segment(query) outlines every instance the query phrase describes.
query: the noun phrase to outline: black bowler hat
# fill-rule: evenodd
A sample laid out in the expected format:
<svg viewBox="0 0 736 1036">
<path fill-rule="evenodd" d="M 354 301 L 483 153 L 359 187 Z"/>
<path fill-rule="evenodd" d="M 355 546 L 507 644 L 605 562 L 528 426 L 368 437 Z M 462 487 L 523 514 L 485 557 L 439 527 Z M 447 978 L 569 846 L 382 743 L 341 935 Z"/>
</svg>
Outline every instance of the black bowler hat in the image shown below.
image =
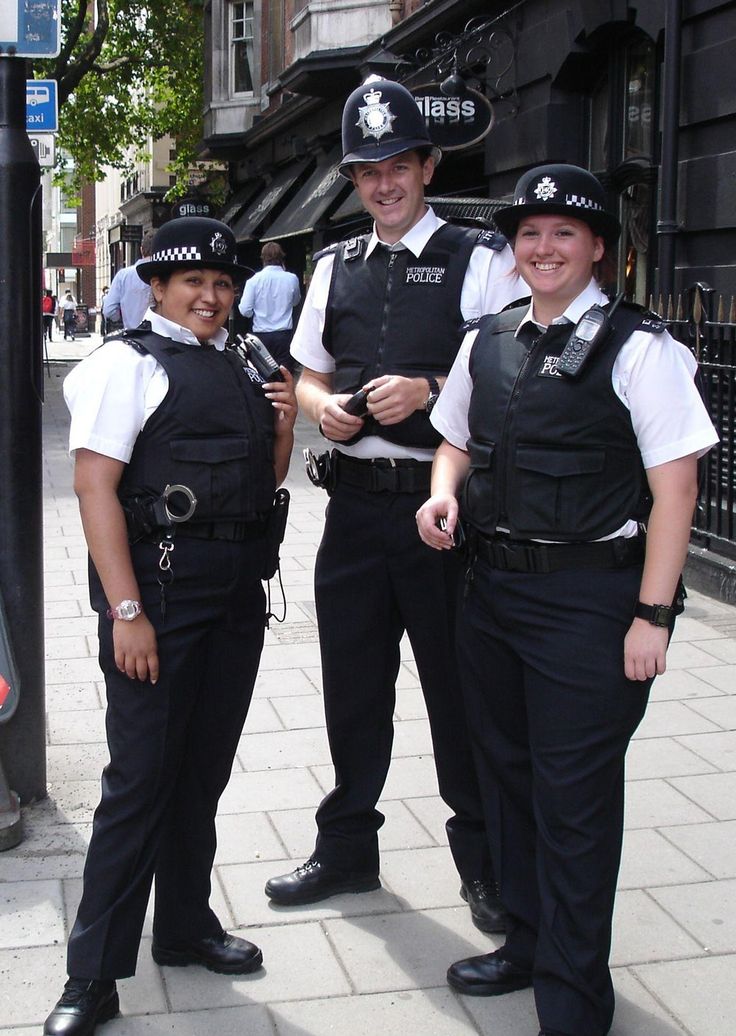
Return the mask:
<svg viewBox="0 0 736 1036">
<path fill-rule="evenodd" d="M 544 214 L 565 215 L 579 219 L 589 225 L 595 234 L 601 236 L 607 244 L 614 244 L 618 239 L 621 228 L 618 218 L 607 210 L 604 190 L 597 178 L 588 171 L 577 166 L 564 164 L 551 164 L 537 167 L 522 175 L 516 185 L 513 204 L 495 212 L 493 217 L 502 233 L 511 238 L 515 237 L 520 221 L 527 216 Z"/>
<path fill-rule="evenodd" d="M 158 230 L 153 238 L 151 256 L 135 265 L 140 278 L 149 284 L 153 276 L 172 272 L 178 269 L 197 267 L 222 270 L 230 274 L 235 282 L 242 282 L 251 270 L 236 263 L 236 242 L 231 229 L 220 221 L 203 217 L 182 217 L 171 220 Z"/>
<path fill-rule="evenodd" d="M 348 97 L 343 110 L 342 123 L 342 142 L 343 156 L 339 168 L 341 174 L 351 180 L 349 165 L 360 163 L 377 163 L 406 151 L 423 148 L 430 149 L 436 163 L 440 161 L 442 151 L 431 142 L 425 121 L 414 97 L 404 86 L 393 81 L 371 76 Z"/>
</svg>

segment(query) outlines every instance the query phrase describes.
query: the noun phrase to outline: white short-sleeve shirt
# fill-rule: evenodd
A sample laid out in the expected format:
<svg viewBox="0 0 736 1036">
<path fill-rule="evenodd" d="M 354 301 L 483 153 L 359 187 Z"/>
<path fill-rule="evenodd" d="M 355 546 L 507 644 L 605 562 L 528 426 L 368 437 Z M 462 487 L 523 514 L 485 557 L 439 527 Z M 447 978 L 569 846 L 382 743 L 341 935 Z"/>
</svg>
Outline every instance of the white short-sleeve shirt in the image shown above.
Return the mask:
<svg viewBox="0 0 736 1036">
<path fill-rule="evenodd" d="M 479 245 L 472 252 L 461 290 L 460 309 L 465 320 L 500 311 L 514 300 L 529 294 L 526 284 L 517 274 L 513 254 L 507 245 L 501 252 Z M 322 374 L 332 374 L 335 369 L 334 357 L 325 349 L 322 339 L 334 258 L 331 254 L 321 258 L 316 266 L 291 346 L 291 354 L 304 367 Z M 335 447 L 348 454 L 360 457 L 414 457 L 421 460 L 432 459 L 434 451 L 409 449 L 395 445 L 377 436 L 366 436 L 351 446 L 335 442 Z M 445 223 L 428 206 L 427 213 L 401 239 L 401 243 L 418 258 L 434 233 Z M 365 259 L 380 243 L 374 228 L 365 251 Z"/>
<path fill-rule="evenodd" d="M 644 468 L 649 468 L 692 454 L 702 455 L 718 442 L 718 437 L 694 382 L 697 363 L 691 352 L 666 331 L 657 334 L 636 330 L 621 348 L 612 369 L 612 386 L 617 396 L 629 410 Z M 459 449 L 466 450 L 469 436 L 468 413 L 473 386 L 469 371 L 469 356 L 478 333 L 475 329 L 467 334 L 431 416 L 431 422 L 449 443 Z M 592 280 L 587 287 L 553 323 L 567 322 L 576 323 L 590 306 L 607 304 L 608 300 Z M 637 529 L 634 525 L 611 535 L 630 535 Z M 533 319 L 533 304 L 523 318 L 519 326 Z"/>
<path fill-rule="evenodd" d="M 161 403 L 168 390 L 168 378 L 164 369 L 151 354 L 142 354 L 122 339 L 113 339 L 103 344 L 74 368 L 65 379 L 63 386 L 64 398 L 71 415 L 69 452 L 82 447 L 128 464 L 138 435 L 151 415 Z M 149 309 L 144 316 L 156 334 L 199 348 L 200 344 L 190 330 L 168 320 Z M 221 327 L 213 337 L 215 348 L 224 349 L 228 333 Z"/>
</svg>

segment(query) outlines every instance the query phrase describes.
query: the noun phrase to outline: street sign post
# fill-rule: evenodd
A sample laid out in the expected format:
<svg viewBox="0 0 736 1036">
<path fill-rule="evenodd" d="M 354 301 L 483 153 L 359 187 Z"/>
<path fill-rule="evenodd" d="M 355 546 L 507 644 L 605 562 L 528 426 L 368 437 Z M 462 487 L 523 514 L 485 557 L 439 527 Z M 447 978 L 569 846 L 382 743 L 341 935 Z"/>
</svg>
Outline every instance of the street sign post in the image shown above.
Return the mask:
<svg viewBox="0 0 736 1036">
<path fill-rule="evenodd" d="M 58 56 L 60 48 L 61 0 L 0 0 L 0 54 L 15 57 L 24 57 L 33 58 Z"/>
<path fill-rule="evenodd" d="M 55 80 L 26 80 L 26 128 L 28 133 L 52 133 L 58 131 L 58 103 L 57 84 Z"/>
</svg>

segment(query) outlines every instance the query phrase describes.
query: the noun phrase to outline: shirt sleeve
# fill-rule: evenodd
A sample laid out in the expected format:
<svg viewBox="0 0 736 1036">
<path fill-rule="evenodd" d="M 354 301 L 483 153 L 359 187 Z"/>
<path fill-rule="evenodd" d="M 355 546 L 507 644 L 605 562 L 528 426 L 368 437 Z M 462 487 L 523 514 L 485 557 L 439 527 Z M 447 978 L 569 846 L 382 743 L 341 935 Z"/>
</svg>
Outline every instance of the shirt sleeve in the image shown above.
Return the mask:
<svg viewBox="0 0 736 1036">
<path fill-rule="evenodd" d="M 466 450 L 469 436 L 468 414 L 472 389 L 472 382 L 469 372 L 469 356 L 478 333 L 477 329 L 466 334 L 438 400 L 430 415 L 431 423 L 449 443 L 459 449 Z"/>
<path fill-rule="evenodd" d="M 691 352 L 666 331 L 659 334 L 634 332 L 622 348 L 613 369 L 614 390 L 628 407 L 645 469 L 695 453 L 701 456 L 719 440 L 694 381 L 697 363 Z"/>
<path fill-rule="evenodd" d="M 252 317 L 254 312 L 255 298 L 255 286 L 256 274 L 246 282 L 242 297 L 238 307 L 241 314 L 245 317 Z"/>
<path fill-rule="evenodd" d="M 297 276 L 293 275 L 292 307 L 296 307 L 301 301 L 301 294 L 299 280 Z"/>
<path fill-rule="evenodd" d="M 334 255 L 326 255 L 319 260 L 315 269 L 291 345 L 291 354 L 302 366 L 320 373 L 333 373 L 335 369 L 335 360 L 324 347 L 322 339 L 325 323 L 327 302 L 334 260 Z"/>
<path fill-rule="evenodd" d="M 478 246 L 472 251 L 461 293 L 461 310 L 466 321 L 484 315 L 498 312 L 514 301 L 530 294 L 527 284 L 518 276 L 513 252 L 507 244 L 500 253 L 485 246 Z"/>
<path fill-rule="evenodd" d="M 120 304 L 122 295 L 123 270 L 119 270 L 115 275 L 111 283 L 110 288 L 102 304 L 102 311 L 105 319 L 121 320 L 121 314 Z"/>
<path fill-rule="evenodd" d="M 163 370 L 151 354 L 142 355 L 124 341 L 111 341 L 96 350 L 72 370 L 63 383 L 64 398 L 71 415 L 69 451 L 84 448 L 126 463 L 130 460 L 136 439 L 147 419 L 166 394 L 168 380 Z"/>
</svg>

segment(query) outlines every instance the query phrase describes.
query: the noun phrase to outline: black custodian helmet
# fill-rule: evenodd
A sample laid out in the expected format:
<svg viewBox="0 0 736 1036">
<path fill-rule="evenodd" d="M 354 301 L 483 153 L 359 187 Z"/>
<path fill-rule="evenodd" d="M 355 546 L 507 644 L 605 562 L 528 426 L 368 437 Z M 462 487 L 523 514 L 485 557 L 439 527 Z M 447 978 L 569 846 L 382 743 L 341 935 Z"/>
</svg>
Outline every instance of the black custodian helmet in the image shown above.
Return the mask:
<svg viewBox="0 0 736 1036">
<path fill-rule="evenodd" d="M 349 166 L 358 163 L 377 163 L 406 151 L 422 148 L 430 148 L 436 163 L 441 159 L 441 151 L 431 141 L 424 119 L 412 94 L 402 84 L 371 75 L 364 83 L 350 94 L 344 106 L 342 120 L 342 142 L 343 156 L 338 172 L 351 180 Z"/>
<path fill-rule="evenodd" d="M 180 217 L 169 221 L 158 230 L 153 238 L 151 256 L 135 265 L 136 271 L 142 280 L 149 284 L 153 276 L 183 268 L 198 267 L 223 270 L 231 275 L 234 281 L 242 282 L 251 270 L 236 263 L 236 242 L 232 231 L 226 224 L 214 219 L 202 217 Z"/>
<path fill-rule="evenodd" d="M 601 236 L 607 245 L 614 244 L 618 239 L 621 228 L 618 218 L 607 210 L 604 190 L 597 178 L 587 170 L 573 165 L 563 164 L 550 164 L 536 167 L 522 175 L 516 185 L 513 204 L 495 212 L 493 218 L 503 234 L 510 238 L 515 236 L 520 222 L 525 216 L 545 214 L 566 215 L 579 219 L 589 225 L 595 234 Z"/>
</svg>

